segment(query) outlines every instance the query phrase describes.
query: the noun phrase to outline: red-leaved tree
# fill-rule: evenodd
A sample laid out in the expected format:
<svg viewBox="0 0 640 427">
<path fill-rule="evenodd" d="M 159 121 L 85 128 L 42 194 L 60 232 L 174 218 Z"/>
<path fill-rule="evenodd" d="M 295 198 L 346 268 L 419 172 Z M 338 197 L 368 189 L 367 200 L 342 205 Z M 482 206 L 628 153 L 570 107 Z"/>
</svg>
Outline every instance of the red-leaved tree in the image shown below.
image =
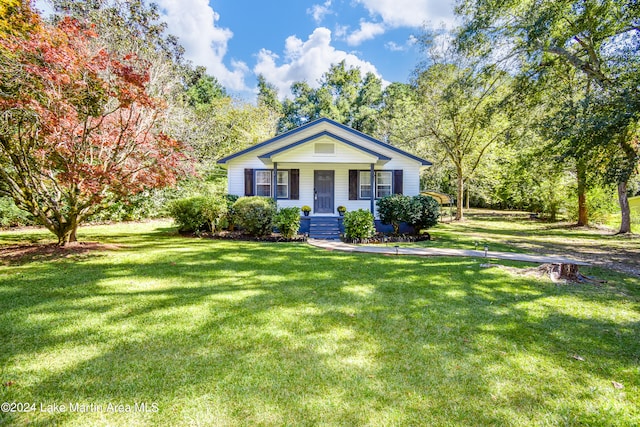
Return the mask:
<svg viewBox="0 0 640 427">
<path fill-rule="evenodd" d="M 180 175 L 188 172 L 184 145 L 159 131 L 164 109 L 162 102 L 149 96 L 146 90 L 148 64 L 135 56 L 116 57 L 101 46 L 92 30 L 69 18 L 63 19 L 55 26 L 42 23 L 34 14 L 31 30 L 25 35 L 10 35 L 0 40 L 0 195 L 10 195 L 19 207 L 33 214 L 43 225 L 57 236 L 60 246 L 74 240 L 78 225 L 89 216 L 105 208 L 114 200 L 121 200 L 144 190 L 173 184 Z"/>
</svg>

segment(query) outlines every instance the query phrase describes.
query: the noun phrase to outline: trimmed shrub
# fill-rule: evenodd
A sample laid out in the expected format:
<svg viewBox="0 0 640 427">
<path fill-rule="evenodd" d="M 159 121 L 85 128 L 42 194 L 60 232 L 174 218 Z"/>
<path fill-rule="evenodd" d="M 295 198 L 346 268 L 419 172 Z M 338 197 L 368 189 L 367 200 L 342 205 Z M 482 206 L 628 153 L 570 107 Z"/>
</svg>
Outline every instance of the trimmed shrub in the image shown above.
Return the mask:
<svg viewBox="0 0 640 427">
<path fill-rule="evenodd" d="M 300 227 L 300 209 L 297 207 L 290 207 L 286 208 L 281 208 L 275 216 L 275 224 L 278 229 L 284 238 L 290 239 L 297 235 L 298 231 Z"/>
<path fill-rule="evenodd" d="M 395 194 L 393 195 L 385 196 L 377 201 L 376 204 L 378 208 L 378 214 L 382 223 L 385 224 L 391 224 L 393 227 L 395 236 L 399 234 L 400 222 L 409 222 L 405 219 L 416 216 L 416 215 L 409 213 L 414 207 L 411 201 L 411 197 L 399 194 Z"/>
<path fill-rule="evenodd" d="M 233 205 L 234 215 L 234 223 L 243 228 L 248 234 L 258 237 L 266 235 L 271 233 L 273 225 L 273 219 L 276 212 L 276 207 L 273 199 L 265 197 L 256 196 L 240 197 Z"/>
<path fill-rule="evenodd" d="M 437 225 L 440 213 L 440 206 L 436 200 L 433 197 L 424 195 L 419 195 L 411 197 L 410 205 L 404 219 L 406 222 L 414 228 L 416 234 L 419 234 L 420 230 L 430 228 Z"/>
<path fill-rule="evenodd" d="M 208 228 L 209 221 L 204 213 L 204 207 L 208 200 L 204 197 L 198 196 L 199 197 L 194 197 L 179 199 L 172 201 L 169 206 L 169 214 L 174 220 L 180 232 L 197 232 Z"/>
<path fill-rule="evenodd" d="M 220 228 L 231 230 L 235 229 L 234 228 L 234 212 L 233 206 L 236 201 L 240 198 L 240 196 L 228 194 L 224 196 L 227 210 L 220 224 Z"/>
<path fill-rule="evenodd" d="M 222 221 L 226 217 L 228 208 L 227 205 L 227 200 L 224 198 L 219 196 L 215 196 L 207 199 L 202 206 L 202 213 L 209 223 L 211 231 L 215 232 L 217 228 L 221 228 L 219 226 Z"/>
<path fill-rule="evenodd" d="M 349 239 L 365 239 L 374 235 L 375 231 L 374 219 L 373 215 L 369 210 L 359 209 L 358 210 L 345 212 L 343 221 L 345 232 L 345 236 Z"/>
</svg>

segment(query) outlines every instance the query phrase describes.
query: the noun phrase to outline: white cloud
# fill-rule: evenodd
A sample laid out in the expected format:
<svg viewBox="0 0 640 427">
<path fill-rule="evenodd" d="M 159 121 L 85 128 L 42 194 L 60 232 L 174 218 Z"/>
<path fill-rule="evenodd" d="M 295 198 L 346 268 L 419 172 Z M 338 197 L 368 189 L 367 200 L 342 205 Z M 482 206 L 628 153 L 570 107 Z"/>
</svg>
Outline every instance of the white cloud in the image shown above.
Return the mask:
<svg viewBox="0 0 640 427">
<path fill-rule="evenodd" d="M 404 44 L 399 44 L 393 41 L 390 41 L 385 44 L 385 48 L 391 51 L 398 52 L 407 51 L 413 47 L 418 41 L 418 40 L 414 35 L 410 35 Z"/>
<path fill-rule="evenodd" d="M 392 41 L 385 43 L 385 48 L 389 49 L 388 50 L 397 52 L 398 51 L 405 51 L 407 50 L 405 45 L 400 45 Z"/>
<path fill-rule="evenodd" d="M 326 15 L 329 15 L 335 13 L 331 9 L 332 0 L 327 0 L 322 5 L 318 4 L 313 5 L 311 8 L 307 9 L 307 13 L 313 16 L 315 22 L 319 24 L 323 20 Z"/>
<path fill-rule="evenodd" d="M 361 4 L 374 16 L 380 16 L 385 24 L 390 27 L 420 27 L 426 22 L 430 22 L 432 25 L 439 26 L 443 24 L 448 28 L 452 28 L 455 24 L 455 20 L 453 12 L 453 2 L 438 0 L 354 0 Z"/>
<path fill-rule="evenodd" d="M 161 10 L 162 15 L 168 26 L 168 32 L 177 36 L 185 50 L 185 58 L 196 64 L 205 66 L 208 72 L 216 77 L 222 85 L 230 89 L 240 91 L 246 90 L 245 77 L 249 70 L 245 63 L 237 61 L 232 61 L 230 70 L 224 63 L 224 58 L 227 53 L 227 43 L 233 36 L 233 32 L 226 28 L 222 28 L 215 26 L 220 17 L 209 5 L 208 0 L 156 0 Z"/>
<path fill-rule="evenodd" d="M 385 26 L 380 23 L 376 23 L 361 21 L 360 24 L 360 28 L 349 35 L 346 39 L 347 43 L 351 46 L 355 46 L 359 45 L 363 42 L 374 38 L 379 35 L 384 34 L 385 30 Z"/>
<path fill-rule="evenodd" d="M 256 75 L 261 74 L 271 83 L 276 86 L 281 98 L 291 95 L 290 90 L 291 84 L 297 81 L 306 81 L 313 87 L 318 87 L 320 79 L 330 66 L 344 60 L 347 66 L 354 67 L 359 67 L 363 74 L 370 72 L 381 77 L 374 65 L 359 58 L 355 55 L 334 48 L 331 44 L 331 30 L 320 26 L 304 41 L 295 36 L 288 37 L 285 43 L 284 62 L 280 65 L 276 64 L 281 57 L 268 50 L 262 48 L 257 57 L 257 63 L 253 70 Z"/>
<path fill-rule="evenodd" d="M 347 25 L 337 25 L 334 32 L 335 36 L 339 39 L 345 39 L 349 30 L 349 26 Z"/>
</svg>

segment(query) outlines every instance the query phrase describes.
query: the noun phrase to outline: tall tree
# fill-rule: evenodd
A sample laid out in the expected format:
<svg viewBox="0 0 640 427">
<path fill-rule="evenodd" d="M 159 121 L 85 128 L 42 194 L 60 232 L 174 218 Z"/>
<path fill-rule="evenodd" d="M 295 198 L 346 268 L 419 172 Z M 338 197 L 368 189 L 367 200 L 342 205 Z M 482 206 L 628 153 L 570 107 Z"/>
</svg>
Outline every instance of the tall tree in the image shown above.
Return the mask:
<svg viewBox="0 0 640 427">
<path fill-rule="evenodd" d="M 414 140 L 433 144 L 441 148 L 454 167 L 457 175 L 456 195 L 457 201 L 456 220 L 463 220 L 464 186 L 477 169 L 490 146 L 505 138 L 510 126 L 502 107 L 503 93 L 506 89 L 506 78 L 504 73 L 496 72 L 479 71 L 471 67 L 462 67 L 454 63 L 441 62 L 432 65 L 419 74 L 415 83 L 422 115 L 415 133 Z"/>
<path fill-rule="evenodd" d="M 258 75 L 258 91 L 257 102 L 258 106 L 262 106 L 266 107 L 278 115 L 281 115 L 283 110 L 282 104 L 278 98 L 278 91 L 276 87 L 272 84 L 267 81 L 263 74 Z"/>
<path fill-rule="evenodd" d="M 637 172 L 640 152 L 633 130 L 637 124 L 640 105 L 640 6 L 636 0 L 557 0 L 496 2 L 491 0 L 462 0 L 456 11 L 466 19 L 458 38 L 459 45 L 468 51 L 481 52 L 486 56 L 501 59 L 507 57 L 515 61 L 515 67 L 522 72 L 538 75 L 545 73 L 556 61 L 572 67 L 592 82 L 592 94 L 591 98 L 593 115 L 589 125 L 591 132 L 590 144 L 602 150 L 613 150 L 617 153 L 607 165 L 610 178 L 617 182 L 622 216 L 620 233 L 630 232 L 630 213 L 626 192 L 627 182 Z"/>
<path fill-rule="evenodd" d="M 78 225 L 89 216 L 105 208 L 111 200 L 123 199 L 149 188 L 155 188 L 174 183 L 178 176 L 187 170 L 182 153 L 184 146 L 158 130 L 157 126 L 163 115 L 162 103 L 147 94 L 146 86 L 149 81 L 148 64 L 133 55 L 114 55 L 95 42 L 95 33 L 75 20 L 65 17 L 54 26 L 38 23 L 25 37 L 10 36 L 0 39 L 0 176 L 2 180 L 0 192 L 13 198 L 20 208 L 30 212 L 47 228 L 57 236 L 60 246 L 75 240 Z"/>
<path fill-rule="evenodd" d="M 228 97 L 225 89 L 214 76 L 208 75 L 204 66 L 198 66 L 193 70 L 186 70 L 186 96 L 188 105 L 197 109 L 211 105 L 215 100 Z"/>
<path fill-rule="evenodd" d="M 339 122 L 360 131 L 371 134 L 375 133 L 377 125 L 376 118 L 382 104 L 382 81 L 372 73 L 368 73 L 363 77 L 359 68 L 349 68 L 343 61 L 331 66 L 329 70 L 323 75 L 318 88 L 313 88 L 306 82 L 295 82 L 291 88 L 293 99 L 286 99 L 283 103 L 283 117 L 280 121 L 279 128 L 280 132 L 292 129 L 312 120 L 322 117 L 326 117 Z"/>
<path fill-rule="evenodd" d="M 411 84 L 395 82 L 388 85 L 384 90 L 382 96 L 382 102 L 380 111 L 376 118 L 378 122 L 377 132 L 376 136 L 380 139 L 396 145 L 400 145 L 408 139 L 413 127 L 412 123 L 416 121 L 418 117 L 418 102 L 416 94 Z"/>
<path fill-rule="evenodd" d="M 179 117 L 171 118 L 177 123 L 173 128 L 176 136 L 183 140 L 188 141 L 194 150 L 196 159 L 200 162 L 202 167 L 208 168 L 220 158 L 272 137 L 276 134 L 278 118 L 270 109 L 264 106 L 256 106 L 250 103 L 236 100 L 229 97 L 213 99 L 211 103 L 201 105 L 197 108 L 184 109 Z"/>
<path fill-rule="evenodd" d="M 539 133 L 546 142 L 542 144 L 541 156 L 553 162 L 559 163 L 567 169 L 571 169 L 576 179 L 577 201 L 577 225 L 584 226 L 589 225 L 589 218 L 587 193 L 597 180 L 598 161 L 602 156 L 601 150 L 595 149 L 591 143 L 591 118 L 594 112 L 592 98 L 591 81 L 571 67 L 564 64 L 554 64 L 548 71 L 534 79 L 529 79 L 528 87 L 533 89 L 524 97 L 529 103 L 527 111 L 537 111 L 538 118 L 533 120 Z"/>
</svg>

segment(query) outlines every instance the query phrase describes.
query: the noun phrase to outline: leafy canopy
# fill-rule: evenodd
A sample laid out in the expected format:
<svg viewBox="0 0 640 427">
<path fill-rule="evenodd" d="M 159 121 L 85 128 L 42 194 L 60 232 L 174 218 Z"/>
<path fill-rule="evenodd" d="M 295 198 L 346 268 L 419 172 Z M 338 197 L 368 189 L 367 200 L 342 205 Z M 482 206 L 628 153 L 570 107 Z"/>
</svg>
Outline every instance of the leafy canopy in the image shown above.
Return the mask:
<svg viewBox="0 0 640 427">
<path fill-rule="evenodd" d="M 184 145 L 158 130 L 158 122 L 162 118 L 164 106 L 161 101 L 150 96 L 145 89 L 149 80 L 148 63 L 133 54 L 115 55 L 96 42 L 96 32 L 72 18 L 63 18 L 55 26 L 38 22 L 26 36 L 12 35 L 0 39 L 0 174 L 3 182 L 0 193 L 11 196 L 19 207 L 31 213 L 57 236 L 60 244 L 74 240 L 77 225 L 91 215 L 107 207 L 110 201 L 126 198 L 149 188 L 156 188 L 172 184 L 189 169 L 184 164 Z"/>
</svg>

